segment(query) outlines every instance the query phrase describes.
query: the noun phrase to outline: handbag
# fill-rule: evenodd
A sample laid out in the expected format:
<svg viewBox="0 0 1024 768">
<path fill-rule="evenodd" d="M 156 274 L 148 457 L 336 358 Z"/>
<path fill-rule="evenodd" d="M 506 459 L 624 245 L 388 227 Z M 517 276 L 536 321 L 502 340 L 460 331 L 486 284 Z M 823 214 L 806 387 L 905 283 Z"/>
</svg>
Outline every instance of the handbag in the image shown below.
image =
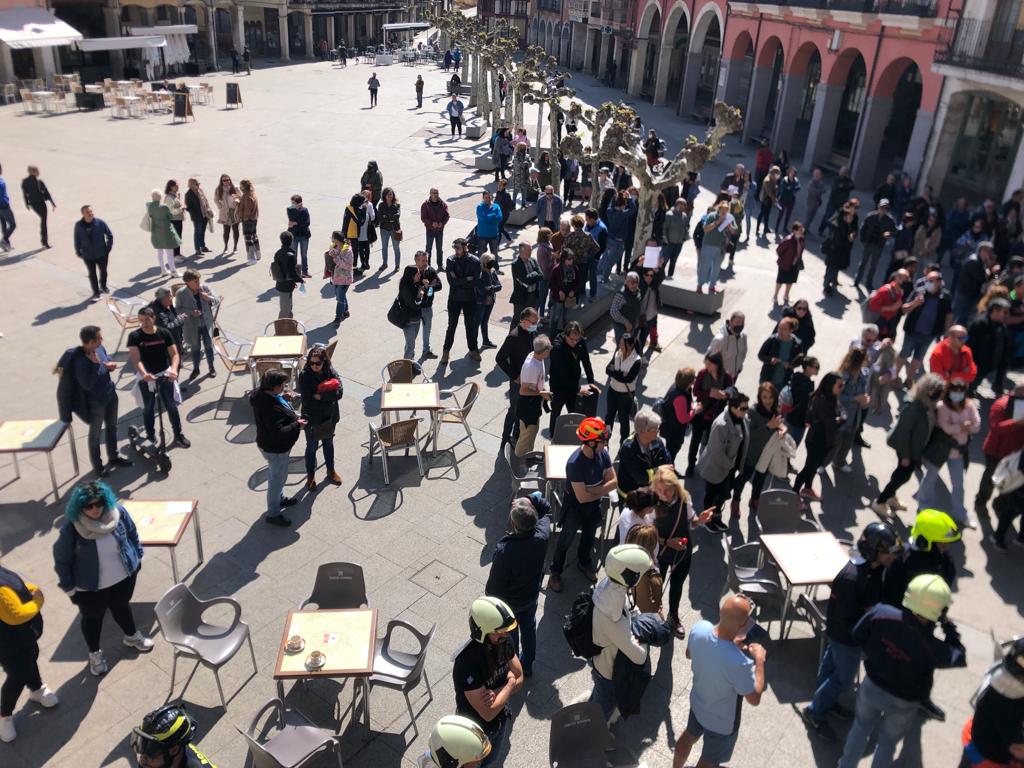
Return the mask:
<svg viewBox="0 0 1024 768">
<path fill-rule="evenodd" d="M 145 212 L 140 222 L 140 228 L 145 231 L 150 232 L 152 231 L 152 220 L 148 212 Z"/>
<path fill-rule="evenodd" d="M 398 328 L 403 328 L 409 320 L 409 313 L 402 304 L 400 298 L 396 297 L 387 313 L 387 321 Z"/>
<path fill-rule="evenodd" d="M 324 440 L 333 437 L 335 429 L 334 428 L 334 422 L 332 418 L 329 417 L 325 420 L 312 428 L 312 436 L 317 440 Z"/>
<path fill-rule="evenodd" d="M 401 229 L 397 229 L 392 232 L 392 238 L 394 242 L 398 243 L 402 242 L 403 237 L 403 233 Z"/>
</svg>

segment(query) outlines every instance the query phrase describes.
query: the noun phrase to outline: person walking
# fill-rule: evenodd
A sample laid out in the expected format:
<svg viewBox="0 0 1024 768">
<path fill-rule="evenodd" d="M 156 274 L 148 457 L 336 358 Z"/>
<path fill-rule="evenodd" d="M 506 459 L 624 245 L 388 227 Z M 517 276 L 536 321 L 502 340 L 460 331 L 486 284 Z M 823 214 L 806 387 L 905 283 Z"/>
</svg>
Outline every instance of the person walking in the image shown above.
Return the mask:
<svg viewBox="0 0 1024 768">
<path fill-rule="evenodd" d="M 73 236 L 75 253 L 84 262 L 87 269 L 92 294 L 91 301 L 100 301 L 101 293 L 109 293 L 107 282 L 107 271 L 109 255 L 113 246 L 113 235 L 109 227 L 103 220 L 96 218 L 91 205 L 84 205 L 81 209 L 82 218 L 75 223 Z"/>
<path fill-rule="evenodd" d="M 144 225 L 149 229 L 151 245 L 156 251 L 159 268 L 162 276 L 169 276 L 180 277 L 174 262 L 174 249 L 180 245 L 180 239 L 172 223 L 172 212 L 163 201 L 164 196 L 159 190 L 155 189 L 151 191 L 151 200 L 146 206 L 146 216 L 143 220 Z"/>
<path fill-rule="evenodd" d="M 806 431 L 809 415 L 810 401 L 814 391 L 815 385 L 813 380 L 820 370 L 820 364 L 817 358 L 805 355 L 801 362 L 801 371 L 794 372 L 789 383 L 780 394 L 780 411 L 783 415 L 789 436 L 793 439 L 795 445 L 799 446 Z"/>
<path fill-rule="evenodd" d="M 420 208 L 421 220 L 426 230 L 426 241 L 425 250 L 428 255 L 428 261 L 432 248 L 436 253 L 436 262 L 438 271 L 442 268 L 443 238 L 444 228 L 450 218 L 447 203 L 440 198 L 438 188 L 431 188 L 427 199 L 422 203 Z"/>
<path fill-rule="evenodd" d="M 69 496 L 64 511 L 65 518 L 53 547 L 54 564 L 59 586 L 78 609 L 81 620 L 81 629 L 88 651 L 88 667 L 91 674 L 98 677 L 107 673 L 109 667 L 101 647 L 101 636 L 104 617 L 108 609 L 123 633 L 122 644 L 143 653 L 151 651 L 154 643 L 136 627 L 131 601 L 144 554 L 135 523 L 125 507 L 118 503 L 113 491 L 104 482 L 94 481 L 77 485 Z"/>
<path fill-rule="evenodd" d="M 439 365 L 447 365 L 460 314 L 464 324 L 469 357 L 478 363 L 481 359 L 477 342 L 476 284 L 480 278 L 481 266 L 478 258 L 468 253 L 466 241 L 458 237 L 453 243 L 454 254 L 447 259 L 445 271 L 449 286 L 449 291 L 447 307 L 448 313 L 448 324 Z"/>
<path fill-rule="evenodd" d="M 465 107 L 464 103 L 460 100 L 457 92 L 453 92 L 448 103 L 446 104 L 445 111 L 449 118 L 451 131 L 450 136 L 454 137 L 457 131 L 461 139 L 463 125 L 462 118 Z"/>
<path fill-rule="evenodd" d="M 726 598 L 721 604 L 719 620 L 714 626 L 707 620 L 698 621 L 690 631 L 686 654 L 691 661 L 693 676 L 690 692 L 690 710 L 686 727 L 675 745 L 672 768 L 684 768 L 696 742 L 703 739 L 700 768 L 716 768 L 730 761 L 736 744 L 741 718 L 742 700 L 751 706 L 758 706 L 766 686 L 765 666 L 766 651 L 760 644 L 747 641 L 746 634 L 755 607 L 747 596 L 735 595 Z"/>
<path fill-rule="evenodd" d="M 258 200 L 252 181 L 243 178 L 239 183 L 240 195 L 238 206 L 238 214 L 246 247 L 248 265 L 253 264 L 261 258 L 260 246 L 257 229 L 257 224 L 259 213 Z"/>
<path fill-rule="evenodd" d="M 592 303 L 596 298 L 599 279 L 599 269 L 601 262 L 605 260 L 605 256 L 608 246 L 608 230 L 596 209 L 590 208 L 585 212 L 585 224 L 584 231 L 592 240 L 595 246 L 591 251 L 588 257 L 584 258 L 581 253 L 578 257 L 581 259 L 580 268 L 585 270 L 586 279 L 589 283 L 589 296 Z"/>
<path fill-rule="evenodd" d="M 28 175 L 21 181 L 21 188 L 27 209 L 34 211 L 40 219 L 40 241 L 42 248 L 49 249 L 47 221 L 48 214 L 46 203 L 49 202 L 53 210 L 56 211 L 56 205 L 46 185 L 39 177 L 39 170 L 37 166 L 29 165 L 27 171 Z"/>
<path fill-rule="evenodd" d="M 778 293 L 780 288 L 784 288 L 782 306 L 789 306 L 789 296 L 792 285 L 796 283 L 800 272 L 804 267 L 802 258 L 804 247 L 804 229 L 801 222 L 797 221 L 793 223 L 792 230 L 776 248 L 777 260 L 777 273 L 773 298 L 773 306 L 778 304 Z M 785 222 L 788 226 L 788 214 Z M 781 231 L 777 226 L 777 235 Z"/>
<path fill-rule="evenodd" d="M 549 428 L 549 434 L 553 439 L 557 420 L 563 409 L 568 413 L 578 413 L 578 404 L 581 398 L 596 396 L 600 391 L 595 383 L 593 369 L 586 340 L 579 322 L 571 321 L 565 325 L 564 331 L 555 337 L 550 357 L 549 374 L 549 385 L 551 393 Z M 586 384 L 580 385 L 581 374 L 586 376 Z"/>
<path fill-rule="evenodd" d="M 839 395 L 843 387 L 843 380 L 839 374 L 830 371 L 821 379 L 810 401 L 808 416 L 807 446 L 805 464 L 793 481 L 793 491 L 803 498 L 813 501 L 821 501 L 821 497 L 813 488 L 813 480 L 818 469 L 828 461 L 839 440 L 839 431 L 845 418 L 839 404 Z"/>
<path fill-rule="evenodd" d="M 417 79 L 414 84 L 417 103 L 417 108 L 422 109 L 423 103 L 423 96 L 424 82 L 421 75 L 417 75 Z"/>
<path fill-rule="evenodd" d="M 325 255 L 326 264 L 330 266 L 325 267 L 325 278 L 329 276 L 336 303 L 335 315 L 331 325 L 337 329 L 343 320 L 350 316 L 347 294 L 349 288 L 353 281 L 353 251 L 348 241 L 340 231 L 333 231 L 332 236 L 332 245 Z"/>
<path fill-rule="evenodd" d="M 498 347 L 489 340 L 488 327 L 489 319 L 495 303 L 497 293 L 501 291 L 501 284 L 495 266 L 495 258 L 490 254 L 485 254 L 481 260 L 481 274 L 475 288 L 478 322 L 481 340 L 481 349 L 494 349 Z"/>
<path fill-rule="evenodd" d="M 813 230 L 813 221 L 821 207 L 826 191 L 826 186 L 823 178 L 822 169 L 819 167 L 813 167 L 811 178 L 806 189 L 806 198 L 804 218 L 804 222 L 808 231 Z"/>
<path fill-rule="evenodd" d="M 485 590 L 487 596 L 497 598 L 509 606 L 515 618 L 517 626 L 511 633 L 525 677 L 532 677 L 537 648 L 536 635 L 536 613 L 543 577 L 547 547 L 552 527 L 551 506 L 540 492 L 535 492 L 526 497 L 513 500 L 505 534 L 495 545 Z"/>
<path fill-rule="evenodd" d="M 0 247 L 5 252 L 9 252 L 12 248 L 10 241 L 10 237 L 16 229 L 16 222 L 11 203 L 6 183 L 2 176 L 2 166 L 0 166 Z"/>
<path fill-rule="evenodd" d="M 866 216 L 860 230 L 860 239 L 863 247 L 860 261 L 854 281 L 854 286 L 862 283 L 869 292 L 874 290 L 874 275 L 879 258 L 887 244 L 893 237 L 896 230 L 896 222 L 890 214 L 890 201 L 886 198 L 881 198 L 878 202 L 878 208 Z"/>
<path fill-rule="evenodd" d="M 969 444 L 971 436 L 980 432 L 981 422 L 977 401 L 968 396 L 968 385 L 960 381 L 954 381 L 947 386 L 943 399 L 937 403 L 935 414 L 936 425 L 922 454 L 922 462 L 925 472 L 915 497 L 921 509 L 935 507 L 938 501 L 935 487 L 941 468 L 946 465 L 949 469 L 951 505 L 948 510 L 959 528 L 977 528 L 978 524 L 973 515 L 969 516 L 964 503 L 964 478 L 966 461 L 969 457 Z"/>
<path fill-rule="evenodd" d="M 79 416 L 88 426 L 87 444 L 92 468 L 97 477 L 106 476 L 118 467 L 132 466 L 133 462 L 118 453 L 117 436 L 118 394 L 110 375 L 117 367 L 117 363 L 112 360 L 103 346 L 102 330 L 97 326 L 87 324 L 79 332 L 80 346 L 69 348 L 64 352 L 54 370 L 59 378 L 57 393 L 59 419 L 66 424 L 71 424 L 73 414 Z M 105 439 L 108 463 L 104 465 L 100 454 L 101 430 Z"/>
<path fill-rule="evenodd" d="M 285 389 L 290 376 L 285 370 L 276 369 L 264 372 L 258 388 L 250 394 L 249 401 L 253 410 L 257 433 L 257 445 L 267 463 L 266 523 L 281 527 L 290 526 L 292 521 L 285 515 L 283 510 L 298 503 L 298 497 L 285 497 L 284 490 L 287 480 L 290 450 L 294 445 L 301 431 L 307 427 L 308 422 L 296 413 L 292 404 L 298 395 Z"/>
<path fill-rule="evenodd" d="M 178 244 L 174 249 L 174 256 L 176 260 L 181 257 L 180 246 L 183 234 L 183 224 L 185 208 L 182 199 L 177 182 L 172 179 L 166 183 L 164 192 L 163 203 L 167 206 L 171 213 L 171 223 L 177 235 Z"/>
<path fill-rule="evenodd" d="M 184 206 L 193 224 L 193 234 L 194 256 L 198 256 L 204 253 L 209 253 L 212 251 L 206 247 L 205 238 L 208 224 L 212 228 L 213 213 L 204 191 L 201 187 L 199 181 L 194 178 L 189 178 L 187 184 L 188 188 L 184 197 Z"/>
<path fill-rule="evenodd" d="M 335 471 L 334 452 L 334 431 L 340 419 L 340 403 L 344 391 L 340 376 L 334 368 L 323 344 L 315 344 L 307 354 L 304 366 L 298 378 L 298 386 L 301 397 L 301 417 L 306 423 L 303 428 L 306 443 L 304 456 L 307 479 L 307 490 L 312 493 L 317 491 L 316 470 L 316 456 L 318 444 L 322 447 L 326 471 L 325 480 L 338 487 L 342 484 L 342 477 Z"/>
<path fill-rule="evenodd" d="M 6 678 L 0 691 L 0 741 L 9 743 L 15 740 L 17 733 L 14 722 L 14 712 L 17 701 L 24 689 L 29 689 L 28 699 L 45 708 L 53 708 L 59 703 L 57 695 L 43 683 L 38 667 L 39 643 L 43 631 L 42 608 L 45 601 L 44 594 L 35 584 L 25 581 L 13 571 L 0 565 L 0 666 L 5 672 Z"/>
<path fill-rule="evenodd" d="M 818 236 L 823 235 L 826 226 L 832 217 L 847 201 L 855 185 L 849 174 L 849 167 L 844 165 L 840 169 L 830 188 L 829 194 L 824 213 L 818 229 Z"/>
<path fill-rule="evenodd" d="M 370 98 L 370 107 L 371 109 L 377 105 L 378 93 L 380 86 L 380 82 L 374 70 L 367 82 Z"/>
<path fill-rule="evenodd" d="M 400 246 L 403 236 L 400 222 L 401 206 L 394 191 L 390 186 L 382 189 L 381 198 L 376 207 L 375 216 L 380 232 L 380 238 L 382 246 L 382 264 L 378 271 L 382 271 L 387 267 L 389 243 L 393 245 L 394 255 L 394 273 L 399 270 L 401 254 Z"/>
<path fill-rule="evenodd" d="M 204 346 L 205 347 L 209 378 L 215 378 L 214 353 L 211 335 L 215 328 L 214 312 L 219 301 L 207 285 L 202 283 L 201 274 L 193 269 L 186 269 L 183 276 L 185 286 L 177 291 L 174 298 L 175 312 L 185 316 L 182 325 L 183 338 L 193 354 L 193 365 L 188 381 L 192 381 L 200 376 L 199 367 Z"/>
<path fill-rule="evenodd" d="M 304 281 L 298 271 L 296 255 L 293 249 L 293 238 L 291 233 L 287 230 L 280 233 L 280 240 L 281 246 L 274 254 L 271 269 L 279 299 L 279 318 L 293 318 L 293 294 L 297 285 L 304 285 Z"/>
<path fill-rule="evenodd" d="M 222 174 L 217 188 L 214 194 L 214 201 L 218 211 L 218 223 L 222 226 L 224 247 L 221 255 L 228 254 L 229 235 L 233 237 L 233 245 L 230 254 L 234 255 L 237 251 L 240 221 L 239 214 L 239 206 L 241 199 L 241 194 L 228 175 Z"/>
<path fill-rule="evenodd" d="M 539 316 L 535 308 L 527 307 L 520 313 L 517 326 L 513 327 L 500 346 L 495 357 L 495 364 L 509 378 L 509 405 L 503 425 L 501 446 L 499 453 L 506 443 L 515 446 L 519 433 L 519 428 L 516 416 L 519 393 L 520 376 L 523 364 L 533 348 L 533 340 L 536 336 Z"/>
<path fill-rule="evenodd" d="M 138 311 L 140 327 L 129 335 L 127 342 L 130 364 L 136 371 L 137 385 L 142 396 L 144 426 L 147 440 L 155 444 L 155 399 L 159 396 L 168 415 L 174 434 L 174 444 L 187 449 L 191 444 L 184 436 L 177 403 L 181 400 L 177 390 L 180 362 L 179 345 L 170 331 L 156 325 L 154 310 L 148 306 Z"/>
<path fill-rule="evenodd" d="M 303 204 L 302 195 L 296 194 L 291 197 L 291 205 L 286 212 L 288 224 L 288 230 L 292 236 L 292 246 L 296 256 L 301 259 L 301 278 L 310 278 L 308 262 L 308 251 L 311 235 L 309 210 Z"/>
</svg>

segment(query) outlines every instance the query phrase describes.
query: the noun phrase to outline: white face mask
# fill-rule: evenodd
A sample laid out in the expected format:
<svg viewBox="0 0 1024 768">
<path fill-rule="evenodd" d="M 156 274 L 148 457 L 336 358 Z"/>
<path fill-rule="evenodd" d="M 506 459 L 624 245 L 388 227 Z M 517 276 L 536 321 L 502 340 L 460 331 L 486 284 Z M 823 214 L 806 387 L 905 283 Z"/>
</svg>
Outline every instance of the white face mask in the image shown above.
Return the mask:
<svg viewBox="0 0 1024 768">
<path fill-rule="evenodd" d="M 929 280 L 925 282 L 926 290 L 930 293 L 937 293 L 940 287 L 938 282 L 933 280 Z"/>
<path fill-rule="evenodd" d="M 535 333 L 538 329 L 539 325 L 535 323 L 527 326 L 527 330 L 532 333 Z"/>
</svg>

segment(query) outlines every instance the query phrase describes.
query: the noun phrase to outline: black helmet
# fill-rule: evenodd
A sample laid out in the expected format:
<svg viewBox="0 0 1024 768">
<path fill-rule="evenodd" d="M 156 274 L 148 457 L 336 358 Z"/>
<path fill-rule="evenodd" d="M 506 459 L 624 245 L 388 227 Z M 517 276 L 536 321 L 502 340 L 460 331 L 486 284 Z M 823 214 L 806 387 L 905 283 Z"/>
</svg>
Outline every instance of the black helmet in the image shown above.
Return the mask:
<svg viewBox="0 0 1024 768">
<path fill-rule="evenodd" d="M 877 521 L 869 524 L 862 533 L 857 543 L 857 548 L 862 557 L 869 562 L 875 562 L 881 554 L 899 554 L 903 549 L 903 541 L 889 522 Z"/>
<path fill-rule="evenodd" d="M 1024 682 L 1024 638 L 1017 638 L 1011 644 L 1002 662 L 1003 667 L 1011 676 L 1020 681 Z"/>
<path fill-rule="evenodd" d="M 144 717 L 141 727 L 134 728 L 130 737 L 130 746 L 136 754 L 151 757 L 168 754 L 173 746 L 184 746 L 191 742 L 195 734 L 195 723 L 187 712 L 183 704 L 168 704 L 151 712 Z"/>
</svg>

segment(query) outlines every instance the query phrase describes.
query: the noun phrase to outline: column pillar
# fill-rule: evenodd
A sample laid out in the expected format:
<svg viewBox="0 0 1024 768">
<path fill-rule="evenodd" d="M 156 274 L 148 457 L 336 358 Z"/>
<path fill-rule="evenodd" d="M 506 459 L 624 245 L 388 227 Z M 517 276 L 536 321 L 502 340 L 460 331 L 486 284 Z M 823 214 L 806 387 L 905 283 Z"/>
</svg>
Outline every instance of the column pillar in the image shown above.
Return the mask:
<svg viewBox="0 0 1024 768">
<path fill-rule="evenodd" d="M 346 43 L 348 47 L 356 47 L 356 32 L 355 17 L 353 14 L 349 14 L 345 17 L 346 21 L 347 34 Z"/>
<path fill-rule="evenodd" d="M 1007 199 L 1013 190 L 1024 187 L 1024 143 L 1019 143 L 1016 156 L 1003 194 L 1001 199 Z M 939 179 L 939 184 L 934 185 L 937 191 L 943 179 Z"/>
<path fill-rule="evenodd" d="M 290 61 L 289 47 L 290 48 L 287 5 L 282 5 L 278 10 L 279 20 L 280 56 L 281 61 Z"/>
<path fill-rule="evenodd" d="M 603 79 L 608 66 L 609 54 L 612 44 L 612 39 L 610 35 L 606 35 L 601 31 L 600 54 L 597 71 L 592 74 L 599 79 Z"/>
<path fill-rule="evenodd" d="M 903 166 L 903 170 L 908 173 L 918 186 L 918 191 L 924 188 L 919 182 L 923 169 L 924 157 L 927 147 L 927 143 L 935 121 L 935 113 L 922 110 L 918 110 L 910 140 L 907 148 Z"/>
<path fill-rule="evenodd" d="M 232 37 L 235 48 L 240 56 L 245 46 L 244 23 L 244 7 L 240 5 L 236 7 L 236 12 L 232 21 L 233 26 Z"/>
<path fill-rule="evenodd" d="M 0 81 L 7 82 L 14 82 L 15 78 L 15 74 L 12 56 L 9 47 L 4 43 L 0 42 Z"/>
<path fill-rule="evenodd" d="M 679 114 L 685 117 L 691 114 L 694 110 L 702 60 L 702 52 L 698 50 L 692 50 L 687 55 L 679 110 Z M 746 114 L 744 117 L 746 123 Z"/>
<path fill-rule="evenodd" d="M 572 37 L 570 59 L 570 68 L 579 71 L 584 70 L 584 64 L 591 50 L 589 42 L 589 35 L 585 26 L 573 22 L 572 28 Z"/>
<path fill-rule="evenodd" d="M 111 37 L 120 36 L 120 11 L 116 0 L 103 6 L 104 29 L 106 36 Z M 124 78 L 124 55 L 123 51 L 118 50 L 109 52 L 110 59 L 113 78 L 119 80 Z"/>
<path fill-rule="evenodd" d="M 329 51 L 333 51 L 335 48 L 335 30 L 336 16 L 332 14 L 326 20 L 326 38 Z"/>
<path fill-rule="evenodd" d="M 777 149 L 793 150 L 791 145 L 796 122 L 795 118 L 807 88 L 807 73 L 797 75 L 793 74 L 784 77 L 772 131 L 772 144 Z"/>
<path fill-rule="evenodd" d="M 653 106 L 662 106 L 666 103 L 668 83 L 670 78 L 670 69 L 673 47 L 671 44 L 659 46 L 653 97 Z"/>
<path fill-rule="evenodd" d="M 835 85 L 820 83 L 816 92 L 815 106 L 811 121 L 803 162 L 804 168 L 811 169 L 827 160 L 830 156 L 843 92 L 844 84 Z"/>
<path fill-rule="evenodd" d="M 42 79 L 46 85 L 49 83 L 51 77 L 56 71 L 54 63 L 53 53 L 53 49 L 48 47 L 41 48 L 32 48 L 32 54 L 35 67 L 36 77 Z"/>
<path fill-rule="evenodd" d="M 736 105 L 742 102 L 743 97 L 741 85 L 744 60 L 740 59 L 724 59 L 722 63 L 719 87 L 716 92 L 716 99 L 724 101 L 731 105 Z"/>
<path fill-rule="evenodd" d="M 892 111 L 892 98 L 875 96 L 865 100 L 865 107 L 860 119 L 859 131 L 851 160 L 851 175 L 858 189 L 873 188 L 875 172 L 878 162 L 878 148 L 882 142 L 885 129 Z"/>
<path fill-rule="evenodd" d="M 757 138 L 761 136 L 765 116 L 766 102 L 769 90 L 772 71 L 770 67 L 755 67 L 753 72 L 751 88 L 744 115 L 744 125 L 742 138 L 745 143 L 752 138 Z"/>
<path fill-rule="evenodd" d="M 312 12 L 306 8 L 303 13 L 305 52 L 305 57 L 309 59 L 313 58 L 314 54 L 313 27 L 312 20 Z"/>
<path fill-rule="evenodd" d="M 650 44 L 650 40 L 637 40 L 632 54 L 627 83 L 627 94 L 631 96 L 637 96 L 641 90 L 648 47 Z"/>
</svg>

